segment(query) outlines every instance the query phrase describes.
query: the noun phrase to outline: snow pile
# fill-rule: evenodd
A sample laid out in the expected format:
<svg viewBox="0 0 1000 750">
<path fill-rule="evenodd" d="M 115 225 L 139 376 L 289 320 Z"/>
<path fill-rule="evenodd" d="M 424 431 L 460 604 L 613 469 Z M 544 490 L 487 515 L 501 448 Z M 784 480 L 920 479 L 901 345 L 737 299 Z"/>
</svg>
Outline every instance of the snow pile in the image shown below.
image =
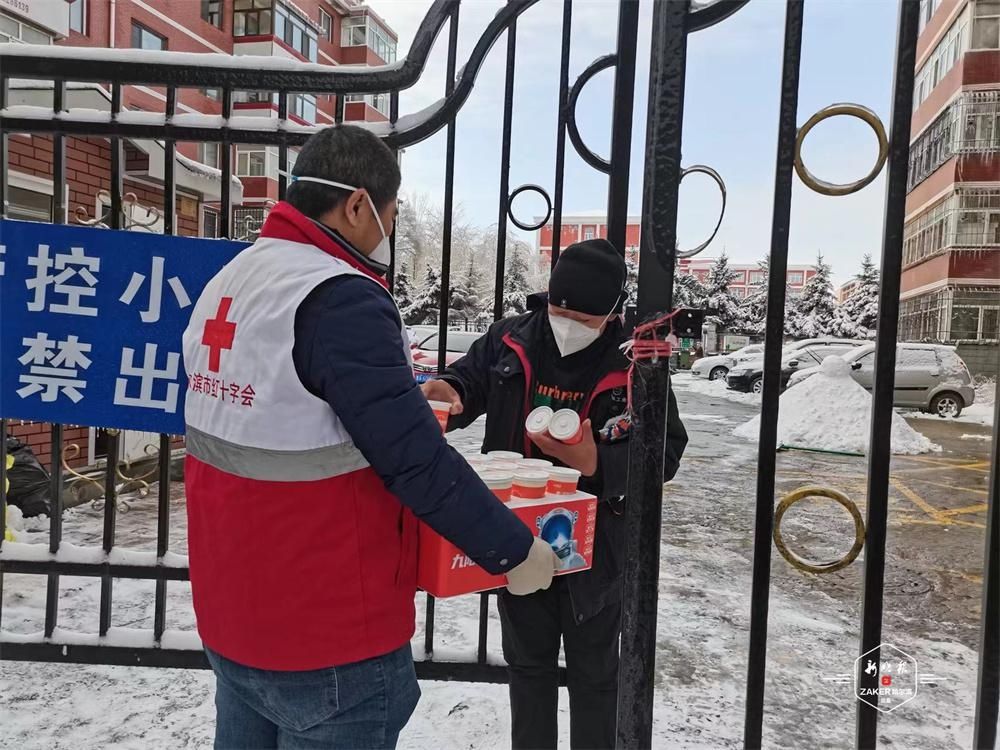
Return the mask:
<svg viewBox="0 0 1000 750">
<path fill-rule="evenodd" d="M 819 372 L 784 393 L 780 400 L 777 443 L 785 446 L 844 452 L 866 453 L 868 449 L 872 396 L 852 379 L 849 365 L 839 356 L 829 356 L 822 363 Z M 939 449 L 931 441 L 908 425 L 903 418 L 894 412 L 892 418 L 891 447 L 893 453 L 911 455 Z M 758 438 L 760 423 L 759 416 L 732 431 L 735 436 L 753 440 Z"/>
</svg>

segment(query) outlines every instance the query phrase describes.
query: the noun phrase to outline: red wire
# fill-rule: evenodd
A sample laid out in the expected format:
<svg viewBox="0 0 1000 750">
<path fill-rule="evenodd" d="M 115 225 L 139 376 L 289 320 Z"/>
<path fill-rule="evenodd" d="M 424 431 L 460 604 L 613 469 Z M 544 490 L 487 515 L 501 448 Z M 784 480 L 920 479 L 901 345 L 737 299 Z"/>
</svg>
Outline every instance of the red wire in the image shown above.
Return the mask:
<svg viewBox="0 0 1000 750">
<path fill-rule="evenodd" d="M 634 330 L 632 338 L 632 343 L 627 355 L 631 363 L 628 371 L 627 394 L 627 407 L 630 414 L 632 413 L 632 389 L 634 368 L 636 360 L 654 360 L 660 357 L 670 357 L 672 353 L 672 344 L 664 338 L 657 338 L 657 330 L 663 327 L 677 314 L 678 310 L 672 312 L 637 326 Z"/>
</svg>

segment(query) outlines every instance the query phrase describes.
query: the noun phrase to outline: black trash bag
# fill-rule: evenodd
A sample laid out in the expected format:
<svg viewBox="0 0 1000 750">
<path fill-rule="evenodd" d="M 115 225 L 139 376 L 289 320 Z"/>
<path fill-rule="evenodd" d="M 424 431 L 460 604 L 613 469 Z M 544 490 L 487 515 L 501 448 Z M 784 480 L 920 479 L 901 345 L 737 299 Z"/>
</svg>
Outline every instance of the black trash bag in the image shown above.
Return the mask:
<svg viewBox="0 0 1000 750">
<path fill-rule="evenodd" d="M 24 517 L 30 517 L 50 514 L 50 475 L 37 459 L 28 445 L 13 437 L 7 437 L 7 453 L 14 457 L 14 464 L 7 471 L 9 486 L 6 502 L 19 508 Z"/>
</svg>

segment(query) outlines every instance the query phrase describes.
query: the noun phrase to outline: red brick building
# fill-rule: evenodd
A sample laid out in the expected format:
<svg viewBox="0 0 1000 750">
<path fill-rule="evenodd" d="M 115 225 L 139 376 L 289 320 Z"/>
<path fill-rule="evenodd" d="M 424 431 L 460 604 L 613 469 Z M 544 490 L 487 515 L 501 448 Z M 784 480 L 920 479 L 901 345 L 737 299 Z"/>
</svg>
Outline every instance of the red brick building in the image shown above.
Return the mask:
<svg viewBox="0 0 1000 750">
<path fill-rule="evenodd" d="M 921 0 L 921 31 L 918 43 L 902 279 L 899 339 L 904 340 L 936 340 L 997 339 L 1000 310 L 1000 78 L 1000 4 L 995 0 Z"/>
<path fill-rule="evenodd" d="M 589 239 L 607 237 L 606 215 L 603 211 L 562 217 L 560 248 L 564 249 L 570 244 Z M 757 264 L 738 264 L 730 263 L 729 267 L 737 275 L 730 287 L 737 297 L 744 298 L 761 281 L 762 275 Z M 553 227 L 551 223 L 539 228 L 536 240 L 536 246 L 541 270 L 545 273 L 550 269 L 553 234 Z M 678 272 L 694 274 L 701 282 L 706 281 L 711 266 L 716 262 L 716 258 L 697 257 L 679 260 Z M 813 266 L 789 266 L 787 275 L 788 291 L 792 294 L 798 294 L 810 278 L 816 274 Z M 626 256 L 633 260 L 637 259 L 640 239 L 640 216 L 629 216 L 626 230 Z"/>
<path fill-rule="evenodd" d="M 359 0 L 0 0 L 0 42 L 282 57 L 321 64 L 380 65 L 396 61 L 397 34 Z M 52 143 L 49 137 L 8 134 L 7 218 L 72 223 L 101 220 L 109 207 L 110 143 L 102 138 L 66 138 L 66 215 L 53 216 Z M 219 144 L 178 143 L 176 170 L 176 231 L 185 236 L 218 236 L 221 187 Z M 252 239 L 270 202 L 278 197 L 278 147 L 241 145 L 232 147 L 232 233 L 235 238 Z M 124 226 L 135 231 L 162 232 L 164 148 L 157 140 L 129 139 L 124 142 Z M 293 94 L 288 101 L 289 117 L 300 124 L 334 124 L 336 97 Z M 110 91 L 99 83 L 68 83 L 66 108 L 111 111 Z M 345 121 L 380 121 L 388 118 L 388 95 L 348 96 L 343 104 Z M 190 88 L 177 91 L 177 114 L 221 114 L 220 91 Z M 277 117 L 277 94 L 270 91 L 236 91 L 233 110 L 241 116 Z M 11 80 L 8 105 L 52 106 L 52 84 L 44 81 Z M 166 99 L 164 89 L 127 85 L 122 94 L 123 110 L 164 112 Z M 78 444 L 80 453 L 70 465 L 90 465 L 102 455 L 96 431 L 76 428 L 66 431 L 67 445 Z M 48 426 L 15 424 L 11 432 L 28 440 L 43 461 L 49 461 Z M 126 455 L 140 455 L 153 436 L 125 434 Z"/>
</svg>

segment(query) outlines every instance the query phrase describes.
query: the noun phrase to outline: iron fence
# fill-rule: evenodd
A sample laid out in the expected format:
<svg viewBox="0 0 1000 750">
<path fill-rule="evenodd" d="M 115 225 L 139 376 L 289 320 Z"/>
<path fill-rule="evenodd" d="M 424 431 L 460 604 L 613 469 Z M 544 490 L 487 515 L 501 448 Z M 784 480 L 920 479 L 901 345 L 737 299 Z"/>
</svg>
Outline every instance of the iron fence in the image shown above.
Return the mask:
<svg viewBox="0 0 1000 750">
<path fill-rule="evenodd" d="M 289 118 L 289 97 L 304 94 L 337 96 L 340 121 L 345 97 L 389 92 L 389 123 L 369 124 L 393 150 L 411 146 L 444 129 L 446 140 L 439 363 L 444 366 L 448 332 L 447 306 L 452 247 L 456 119 L 492 46 L 506 37 L 494 316 L 500 317 L 508 219 L 523 230 L 537 227 L 514 216 L 511 199 L 523 190 L 540 193 L 549 207 L 539 226 L 553 219 L 552 263 L 559 259 L 567 136 L 583 161 L 608 177 L 608 239 L 620 249 L 625 245 L 639 9 L 638 0 L 618 2 L 615 51 L 592 62 L 571 84 L 569 73 L 574 3 L 563 0 L 553 193 L 537 185 L 510 186 L 517 24 L 537 0 L 511 1 L 489 22 L 460 70 L 458 64 L 459 0 L 436 0 L 421 24 L 406 59 L 385 68 L 244 68 L 213 55 L 207 65 L 194 66 L 166 51 L 133 58 L 127 49 L 84 54 L 71 48 L 0 47 L 0 198 L 9 194 L 7 148 L 10 134 L 27 133 L 52 137 L 53 217 L 66 217 L 66 144 L 70 138 L 99 137 L 111 142 L 108 227 L 120 228 L 125 220 L 124 144 L 127 139 L 153 139 L 164 143 L 163 233 L 178 233 L 175 168 L 178 141 L 220 143 L 221 192 L 217 226 L 220 237 L 241 236 L 232 201 L 232 145 L 261 144 L 277 148 L 280 172 L 288 170 L 289 149 L 302 144 L 314 130 Z M 798 101 L 804 0 L 787 0 L 770 256 L 762 414 L 759 441 L 744 745 L 756 749 L 762 742 L 770 572 L 775 506 L 775 450 L 793 169 L 807 186 L 827 195 L 843 195 L 862 189 L 889 163 L 868 487 L 860 654 L 880 647 L 889 477 L 889 446 L 918 16 L 917 2 L 900 2 L 892 117 L 888 132 L 873 113 L 854 104 L 822 110 L 799 127 Z M 164 640 L 167 583 L 188 580 L 188 571 L 169 551 L 169 435 L 158 436 L 160 454 L 156 556 L 146 564 L 116 562 L 116 463 L 107 462 L 101 562 L 79 562 L 61 553 L 64 426 L 51 425 L 52 506 L 47 557 L 17 558 L 0 550 L 0 588 L 5 573 L 45 575 L 47 591 L 43 640 L 2 642 L 2 659 L 176 667 L 207 667 L 203 653 Z M 650 747 L 651 739 L 661 523 L 662 473 L 669 366 L 665 359 L 636 360 L 634 432 L 631 446 L 618 737 L 621 747 Z M 670 310 L 675 258 L 694 253 L 677 249 L 678 194 L 682 176 L 696 170 L 680 166 L 688 37 L 735 14 L 748 0 L 723 0 L 695 9 L 682 0 L 654 3 L 646 133 L 641 243 L 636 320 L 650 320 Z M 145 647 L 69 643 L 58 639 L 60 575 L 100 578 L 99 634 L 109 633 L 114 579 L 139 579 L 155 581 L 153 645 Z M 993 439 L 974 746 L 995 747 L 1000 683 L 1000 511 L 998 474 L 1000 442 Z M 801 144 L 812 125 L 835 114 L 855 115 L 870 124 L 880 139 L 880 158 L 868 177 L 850 185 L 832 185 L 813 176 L 800 159 Z M 417 664 L 420 678 L 505 682 L 504 668 L 487 663 L 489 594 L 482 594 L 476 660 L 466 663 L 433 660 L 435 600 L 427 597 L 424 646 L 429 658 Z M 611 150 L 607 160 L 588 147 L 576 126 L 575 106 L 583 87 L 604 69 L 614 69 Z M 399 118 L 399 93 L 418 82 L 434 41 L 448 24 L 446 85 L 442 100 L 417 114 Z M 81 116 L 65 106 L 68 82 L 100 81 L 110 85 L 111 115 L 105 121 Z M 175 120 L 179 88 L 218 89 L 222 110 L 221 125 Z M 236 90 L 277 91 L 278 118 L 235 127 L 231 118 Z M 8 106 L 11 79 L 40 79 L 54 82 L 51 112 Z M 129 117 L 122 107 L 122 89 L 130 85 L 160 87 L 167 93 L 164 116 Z M 856 743 L 859 748 L 876 747 L 878 710 L 870 704 L 858 702 Z M 108 454 L 118 456 L 120 435 L 110 432 Z M 7 421 L 0 421 L 0 446 L 6 446 Z M 0 494 L 4 495 L 5 462 L 0 460 Z M 288 186 L 284 175 L 279 177 L 279 198 Z M 876 679 L 861 675 L 862 686 Z"/>
</svg>

